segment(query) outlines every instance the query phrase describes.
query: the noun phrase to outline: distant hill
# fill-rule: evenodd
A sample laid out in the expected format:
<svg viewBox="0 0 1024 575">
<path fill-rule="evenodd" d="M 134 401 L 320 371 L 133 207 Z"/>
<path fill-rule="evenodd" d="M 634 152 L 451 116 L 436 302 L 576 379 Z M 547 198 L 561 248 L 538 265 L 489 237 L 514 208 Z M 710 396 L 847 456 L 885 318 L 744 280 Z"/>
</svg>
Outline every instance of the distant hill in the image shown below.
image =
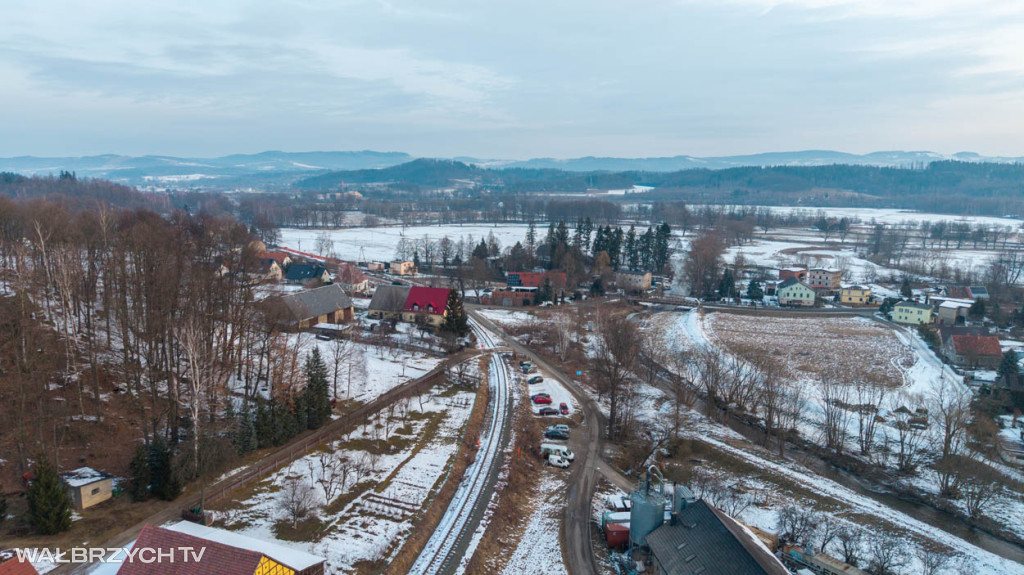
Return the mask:
<svg viewBox="0 0 1024 575">
<path fill-rule="evenodd" d="M 1024 157 L 986 157 L 969 152 L 947 155 L 928 152 L 883 151 L 860 155 L 826 150 L 811 150 L 790 152 L 776 152 L 748 155 L 712 157 L 699 157 L 684 155 L 669 157 L 639 158 L 589 157 L 570 159 L 541 158 L 522 161 L 505 162 L 495 161 L 478 161 L 480 165 L 491 167 L 547 168 L 571 171 L 642 171 L 665 172 L 693 169 L 725 169 L 737 167 L 768 166 L 819 166 L 836 164 L 887 167 L 922 167 L 936 161 L 952 160 L 976 162 L 1009 163 L 1024 163 Z"/>
<path fill-rule="evenodd" d="M 80 177 L 94 177 L 134 185 L 210 185 L 217 183 L 215 187 L 228 188 L 234 183 L 288 182 L 309 173 L 342 170 L 384 168 L 408 162 L 414 157 L 398 152 L 355 151 L 337 152 L 295 152 L 268 151 L 255 154 L 237 154 L 213 158 L 186 158 L 167 156 L 140 156 L 104 155 L 77 157 L 55 157 L 49 158 L 26 156 L 0 159 L 0 171 L 34 175 L 58 174 L 61 170 L 75 172 Z"/>
<path fill-rule="evenodd" d="M 320 189 L 337 187 L 343 181 L 355 183 L 380 182 L 403 182 L 426 186 L 450 186 L 462 180 L 517 189 L 526 182 L 531 182 L 529 188 L 544 190 L 628 188 L 634 178 L 610 177 L 600 175 L 629 173 L 662 174 L 693 170 L 721 170 L 749 167 L 807 167 L 841 165 L 869 167 L 922 168 L 936 162 L 950 161 L 1003 164 L 1024 162 L 1024 157 L 988 157 L 968 152 L 946 155 L 929 152 L 883 151 L 860 155 L 826 150 L 809 150 L 736 156 L 700 157 L 687 155 L 647 158 L 589 157 L 569 159 L 538 158 L 522 161 L 466 157 L 432 160 L 398 152 L 355 151 L 325 152 L 292 152 L 270 151 L 254 154 L 236 154 L 214 158 L 106 155 L 49 158 L 28 156 L 0 159 L 0 171 L 30 175 L 57 175 L 61 170 L 74 172 L 80 177 L 104 178 L 118 183 L 149 188 L 199 188 L 212 190 L 305 188 Z"/>
</svg>

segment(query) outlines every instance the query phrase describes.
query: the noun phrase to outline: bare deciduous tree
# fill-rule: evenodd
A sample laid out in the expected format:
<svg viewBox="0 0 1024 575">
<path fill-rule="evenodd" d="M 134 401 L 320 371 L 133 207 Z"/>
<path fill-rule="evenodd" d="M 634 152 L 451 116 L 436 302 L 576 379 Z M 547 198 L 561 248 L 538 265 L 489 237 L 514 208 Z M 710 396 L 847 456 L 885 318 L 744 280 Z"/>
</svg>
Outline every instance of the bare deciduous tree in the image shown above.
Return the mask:
<svg viewBox="0 0 1024 575">
<path fill-rule="evenodd" d="M 608 396 L 610 402 L 607 435 L 610 440 L 618 436 L 622 417 L 621 406 L 624 395 L 633 392 L 630 383 L 632 376 L 631 372 L 637 361 L 639 339 L 634 324 L 624 317 L 610 314 L 603 314 L 597 319 L 598 326 L 592 370 L 594 374 L 594 380 L 600 391 Z"/>
<path fill-rule="evenodd" d="M 279 508 L 291 522 L 292 528 L 296 528 L 298 522 L 308 514 L 312 507 L 313 496 L 310 484 L 301 476 L 293 476 L 289 472 L 278 500 Z"/>
<path fill-rule="evenodd" d="M 905 542 L 900 537 L 895 537 L 890 534 L 878 532 L 871 536 L 868 540 L 868 550 L 869 554 L 868 569 L 873 575 L 897 575 L 900 569 L 908 563 L 909 558 Z"/>
</svg>

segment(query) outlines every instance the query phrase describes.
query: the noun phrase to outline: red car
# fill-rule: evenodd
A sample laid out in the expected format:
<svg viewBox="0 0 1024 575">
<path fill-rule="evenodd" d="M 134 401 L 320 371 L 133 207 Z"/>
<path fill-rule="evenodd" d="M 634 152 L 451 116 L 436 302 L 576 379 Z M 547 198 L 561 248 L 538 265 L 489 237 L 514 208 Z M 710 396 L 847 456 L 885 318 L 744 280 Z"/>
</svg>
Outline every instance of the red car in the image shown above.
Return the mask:
<svg viewBox="0 0 1024 575">
<path fill-rule="evenodd" d="M 558 410 L 554 408 L 550 407 L 543 407 L 538 412 L 539 415 L 558 415 Z"/>
<path fill-rule="evenodd" d="M 560 404 L 559 410 L 561 415 L 568 415 L 569 413 L 569 409 L 566 403 L 564 403 L 564 402 Z"/>
<path fill-rule="evenodd" d="M 549 404 L 553 403 L 551 398 L 547 396 L 540 396 L 533 398 L 533 404 Z"/>
</svg>

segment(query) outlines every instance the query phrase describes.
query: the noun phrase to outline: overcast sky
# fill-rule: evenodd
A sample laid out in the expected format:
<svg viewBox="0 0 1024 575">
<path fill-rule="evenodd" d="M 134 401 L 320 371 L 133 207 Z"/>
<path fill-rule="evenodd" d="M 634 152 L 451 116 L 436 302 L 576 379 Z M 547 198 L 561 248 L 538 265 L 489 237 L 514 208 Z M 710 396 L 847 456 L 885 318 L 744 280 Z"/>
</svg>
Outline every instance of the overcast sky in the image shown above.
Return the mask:
<svg viewBox="0 0 1024 575">
<path fill-rule="evenodd" d="M 678 0 L 411 1 L 288 0 L 143 2 L 123 0 L 3 0 L 0 11 L 0 155 L 163 154 L 207 156 L 239 152 L 373 149 L 425 156 L 528 157 L 719 155 L 802 149 L 974 151 L 991 155 L 1024 155 L 1024 0 Z"/>
</svg>

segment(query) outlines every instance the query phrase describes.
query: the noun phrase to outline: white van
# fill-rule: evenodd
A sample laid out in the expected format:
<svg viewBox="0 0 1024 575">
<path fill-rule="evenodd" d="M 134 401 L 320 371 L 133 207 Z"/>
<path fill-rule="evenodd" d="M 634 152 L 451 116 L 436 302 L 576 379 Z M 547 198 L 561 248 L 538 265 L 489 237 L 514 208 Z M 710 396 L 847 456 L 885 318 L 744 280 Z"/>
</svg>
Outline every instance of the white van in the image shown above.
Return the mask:
<svg viewBox="0 0 1024 575">
<path fill-rule="evenodd" d="M 553 466 L 561 468 L 567 468 L 570 462 L 564 459 L 556 453 L 552 453 L 547 456 L 547 464 Z"/>
<path fill-rule="evenodd" d="M 541 446 L 541 454 L 544 458 L 552 454 L 556 454 L 568 461 L 574 461 L 574 454 L 567 446 L 558 444 L 548 443 L 543 443 Z"/>
</svg>

